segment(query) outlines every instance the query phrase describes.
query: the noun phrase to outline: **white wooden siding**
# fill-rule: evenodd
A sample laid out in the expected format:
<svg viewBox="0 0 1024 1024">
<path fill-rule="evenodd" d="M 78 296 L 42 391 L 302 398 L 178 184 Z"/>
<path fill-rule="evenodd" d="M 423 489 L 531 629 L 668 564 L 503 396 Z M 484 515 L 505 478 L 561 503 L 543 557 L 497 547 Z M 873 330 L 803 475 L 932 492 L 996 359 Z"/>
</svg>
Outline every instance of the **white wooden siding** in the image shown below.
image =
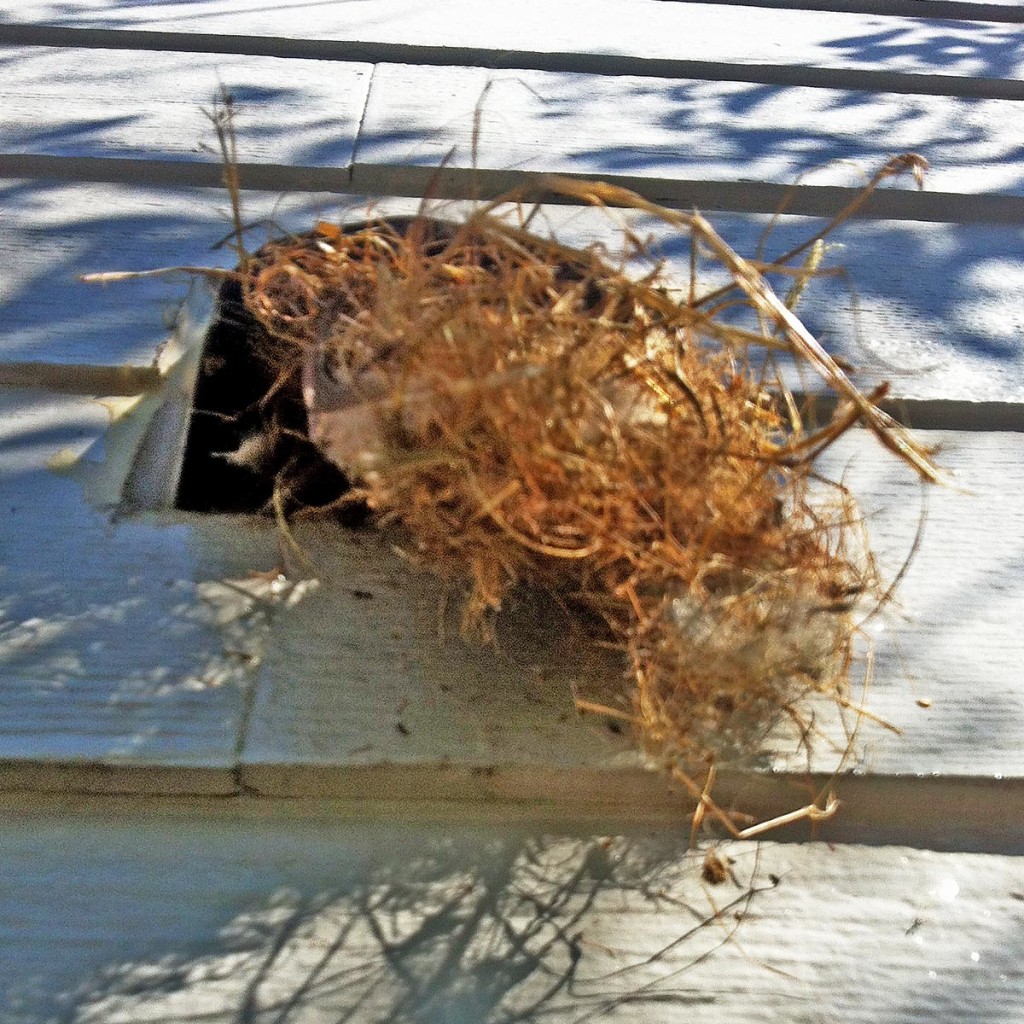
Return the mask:
<svg viewBox="0 0 1024 1024">
<path fill-rule="evenodd" d="M 802 300 L 801 315 L 822 340 L 861 371 L 864 382 L 890 380 L 895 395 L 918 403 L 910 421 L 933 427 L 1021 426 L 1024 394 L 1024 311 L 1017 297 L 1024 284 L 1024 257 L 1019 226 L 865 219 L 845 224 L 826 260 L 844 275 L 821 278 Z M 77 273 L 178 265 L 231 266 L 228 248 L 210 249 L 229 229 L 221 189 L 20 179 L 0 183 L 4 214 L 0 258 L 8 269 L 0 283 L 4 338 L 0 363 L 37 362 L 97 367 L 148 366 L 189 286 L 182 275 L 98 286 L 79 283 Z M 317 219 L 354 220 L 372 212 L 414 213 L 421 200 L 328 193 L 247 191 L 246 210 L 257 241 L 273 228 L 301 230 Z M 614 246 L 614 221 L 588 210 L 548 206 L 543 221 L 568 244 L 599 240 Z M 752 252 L 770 219 L 767 214 L 715 214 L 715 226 L 739 252 Z M 775 226 L 768 252 L 781 252 L 809 235 L 821 222 L 810 218 L 786 216 Z M 684 275 L 689 259 L 687 242 L 642 219 L 637 226 L 656 240 L 656 248 Z M 457 216 L 459 204 L 435 201 L 432 210 Z M 49 376 L 74 389 L 75 375 Z"/>
<path fill-rule="evenodd" d="M 1018 1021 L 1024 880 L 1024 643 L 1024 457 L 1024 171 L 1019 106 L 1024 97 L 1024 8 L 1012 0 L 764 0 L 759 4 L 581 0 L 445 4 L 223 0 L 143 4 L 84 1 L 10 4 L 0 12 L 0 896 L 0 1021 L 402 1020 L 434 1022 L 604 1019 Z M 385 538 L 311 526 L 300 534 L 322 576 L 318 586 L 275 579 L 283 559 L 273 524 L 243 517 L 112 513 L 141 444 L 157 491 L 176 454 L 168 432 L 189 377 L 185 356 L 160 393 L 148 392 L 157 345 L 203 313 L 202 291 L 174 278 L 87 288 L 79 272 L 202 263 L 227 267 L 225 203 L 205 115 L 219 80 L 235 92 L 247 219 L 300 229 L 316 219 L 416 209 L 440 159 L 456 148 L 434 188 L 437 208 L 503 189 L 520 175 L 564 171 L 607 177 L 679 206 L 699 205 L 741 252 L 749 252 L 793 179 L 816 164 L 854 158 L 868 174 L 890 155 L 913 147 L 934 164 L 924 192 L 893 182 L 841 233 L 830 259 L 850 272 L 812 288 L 802 311 L 812 329 L 875 380 L 887 378 L 955 475 L 955 486 L 927 494 L 869 438 L 854 433 L 831 456 L 861 496 L 883 564 L 898 566 L 926 509 L 925 537 L 893 611 L 873 634 L 877 669 L 868 704 L 902 733 L 866 726 L 857 758 L 836 785 L 847 805 L 815 843 L 726 846 L 736 876 L 719 889 L 703 884 L 680 797 L 602 722 L 573 712 L 571 681 L 615 671 L 564 653 L 527 607 L 511 617 L 501 656 L 439 639 L 436 586 L 399 563 Z M 741 767 L 722 780 L 719 797 L 763 816 L 798 806 L 835 768 L 823 741 L 810 762 L 778 735 L 770 774 Z M 849 163 L 812 175 L 776 228 L 776 252 L 836 210 L 863 180 Z M 611 238 L 609 222 L 593 212 L 551 204 L 543 218 L 568 242 Z M 733 937 L 712 910 L 742 896 L 751 878 L 760 886 Z M 686 247 L 645 224 L 680 272 Z"/>
<path fill-rule="evenodd" d="M 428 821 L 409 808 L 370 804 L 374 817 L 361 817 L 350 808 L 241 802 L 231 813 L 209 800 L 176 807 L 62 801 L 23 806 L 6 802 L 0 875 L 6 912 L 0 924 L 0 973 L 9 980 L 0 1007 L 7 1020 L 69 1019 L 86 1023 L 267 1020 L 478 1023 L 513 1019 L 675 1022 L 690 1019 L 796 1024 L 961 1021 L 1013 1024 L 1020 1019 L 1024 871 L 1018 858 L 887 848 L 736 844 L 729 850 L 736 879 L 714 889 L 700 882 L 699 863 L 671 826 L 628 829 L 608 841 L 600 830 L 622 826 L 593 819 L 581 827 L 554 820 L 528 821 L 514 811 L 476 821 L 450 816 Z M 70 877 L 65 866 L 72 843 L 77 873 Z"/>
</svg>

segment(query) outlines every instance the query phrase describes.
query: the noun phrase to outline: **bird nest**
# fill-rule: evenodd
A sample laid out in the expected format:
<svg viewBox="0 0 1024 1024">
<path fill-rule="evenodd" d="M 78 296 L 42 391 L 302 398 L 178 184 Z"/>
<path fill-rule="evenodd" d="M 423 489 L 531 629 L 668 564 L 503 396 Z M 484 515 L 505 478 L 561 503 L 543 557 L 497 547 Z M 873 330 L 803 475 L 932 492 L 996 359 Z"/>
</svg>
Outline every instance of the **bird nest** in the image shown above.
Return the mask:
<svg viewBox="0 0 1024 1024">
<path fill-rule="evenodd" d="M 243 259 L 238 271 L 244 305 L 264 328 L 268 357 L 280 379 L 301 382 L 311 440 L 352 484 L 342 500 L 366 502 L 377 522 L 401 528 L 410 557 L 448 582 L 465 584 L 462 631 L 487 641 L 509 593 L 524 584 L 545 589 L 576 617 L 593 641 L 622 650 L 631 680 L 629 709 L 599 708 L 630 720 L 643 745 L 693 789 L 725 748 L 755 742 L 782 717 L 801 719 L 801 701 L 812 692 L 850 706 L 849 681 L 859 610 L 881 591 L 854 498 L 840 482 L 821 481 L 819 454 L 854 424 L 863 424 L 926 479 L 937 478 L 928 453 L 877 407 L 884 390 L 862 394 L 766 283 L 762 268 L 736 254 L 701 216 L 664 209 L 607 184 L 549 179 L 542 188 L 574 202 L 638 209 L 688 234 L 693 250 L 729 273 L 730 286 L 701 296 L 672 293 L 656 269 L 641 277 L 612 265 L 600 247 L 573 249 L 530 230 L 524 195 L 510 195 L 455 223 L 420 217 L 343 229 L 324 223 L 307 235 L 276 240 Z M 810 428 L 776 368 L 780 352 L 811 368 L 838 401 L 829 423 Z M 818 238 L 787 258 L 797 286 L 812 273 L 821 249 Z M 921 170 L 919 157 L 893 160 L 875 178 Z M 743 327 L 737 306 L 753 314 Z"/>
<path fill-rule="evenodd" d="M 377 523 L 402 530 L 409 558 L 465 591 L 462 632 L 487 641 L 510 594 L 522 585 L 543 589 L 562 605 L 592 642 L 621 651 L 629 678 L 627 705 L 615 708 L 577 695 L 579 706 L 629 720 L 644 747 L 730 828 L 706 793 L 724 751 L 753 750 L 781 719 L 804 725 L 805 699 L 817 693 L 848 709 L 855 640 L 864 611 L 883 594 L 854 497 L 841 482 L 823 478 L 818 456 L 858 423 L 926 480 L 939 479 L 929 453 L 878 407 L 886 388 L 864 395 L 796 318 L 792 303 L 821 260 L 823 236 L 856 210 L 880 181 L 908 171 L 920 180 L 925 161 L 911 153 L 891 160 L 826 228 L 769 266 L 741 258 L 700 214 L 672 211 L 607 183 L 550 178 L 530 190 L 578 204 L 637 211 L 683 233 L 692 248 L 689 292 L 673 291 L 657 265 L 640 275 L 613 264 L 601 247 L 572 248 L 530 229 L 534 208 L 525 188 L 451 222 L 423 216 L 344 227 L 323 223 L 307 234 L 277 238 L 250 255 L 242 246 L 237 183 L 229 176 L 240 263 L 229 276 L 259 329 L 253 347 L 274 382 L 259 405 L 273 430 L 275 402 L 304 406 L 305 437 L 350 485 L 334 504 L 364 503 Z M 811 369 L 835 409 L 827 423 L 813 427 L 784 381 L 780 359 Z M 285 464 L 276 478 L 273 503 L 279 513 L 295 509 L 299 485 Z M 699 294 L 693 272 L 700 260 L 725 274 L 728 284 Z M 765 272 L 789 274 L 794 286 L 784 302 L 766 282 Z M 644 248 L 627 226 L 621 236 L 625 251 Z M 813 818 L 830 814 L 831 804 L 794 813 Z"/>
</svg>

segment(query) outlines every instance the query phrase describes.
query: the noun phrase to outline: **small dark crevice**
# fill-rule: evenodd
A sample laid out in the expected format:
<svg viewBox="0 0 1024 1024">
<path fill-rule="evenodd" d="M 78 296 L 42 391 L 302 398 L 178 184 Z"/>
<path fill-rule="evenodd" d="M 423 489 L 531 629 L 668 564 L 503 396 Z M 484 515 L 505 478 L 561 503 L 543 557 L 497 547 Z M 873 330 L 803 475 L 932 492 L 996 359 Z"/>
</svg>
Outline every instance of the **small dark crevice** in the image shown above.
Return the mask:
<svg viewBox="0 0 1024 1024">
<path fill-rule="evenodd" d="M 265 794 L 257 787 L 250 784 L 244 781 L 244 766 L 240 763 L 236 763 L 233 767 L 231 772 L 234 789 L 228 796 L 234 798 L 244 797 L 258 799 L 263 798 Z"/>
<path fill-rule="evenodd" d="M 350 488 L 344 473 L 323 457 L 308 437 L 307 418 L 296 369 L 282 378 L 280 369 L 269 356 L 274 342 L 243 304 L 238 282 L 227 280 L 219 290 L 216 318 L 206 337 L 195 389 L 192 413 L 175 505 L 185 511 L 208 513 L 269 513 L 272 509 L 275 484 L 280 485 L 286 514 L 327 509 L 345 525 L 363 525 L 367 510 L 359 505 L 333 506 Z"/>
<path fill-rule="evenodd" d="M 273 513 L 275 487 L 279 488 L 285 515 L 328 514 L 346 526 L 365 526 L 370 514 L 364 503 L 341 501 L 351 485 L 341 470 L 325 458 L 308 436 L 308 420 L 300 383 L 300 359 L 280 359 L 282 342 L 270 336 L 245 305 L 238 281 L 226 280 L 219 289 L 216 316 L 206 336 L 195 387 L 193 405 L 175 505 L 183 511 L 206 513 Z M 416 230 L 424 254 L 435 255 L 456 237 L 460 227 L 453 223 L 428 217 L 392 217 L 381 223 L 403 237 Z M 565 262 L 558 267 L 558 281 L 578 281 L 586 279 L 580 268 Z M 588 308 L 596 308 L 603 296 L 591 281 L 583 298 Z M 341 227 L 344 232 L 365 229 L 366 222 Z M 494 269 L 489 257 L 481 256 L 478 262 L 485 269 Z"/>
</svg>

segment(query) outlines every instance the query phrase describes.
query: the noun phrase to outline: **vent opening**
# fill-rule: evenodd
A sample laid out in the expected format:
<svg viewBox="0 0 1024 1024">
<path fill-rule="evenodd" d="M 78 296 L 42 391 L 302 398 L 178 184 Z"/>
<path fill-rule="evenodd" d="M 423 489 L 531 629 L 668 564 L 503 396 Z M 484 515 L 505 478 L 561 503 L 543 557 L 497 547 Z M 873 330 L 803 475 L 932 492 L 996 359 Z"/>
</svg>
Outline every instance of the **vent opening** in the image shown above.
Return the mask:
<svg viewBox="0 0 1024 1024">
<path fill-rule="evenodd" d="M 306 414 L 297 373 L 280 380 L 264 354 L 271 339 L 243 304 L 239 284 L 229 280 L 220 285 L 215 315 L 205 339 L 195 384 L 193 404 L 175 502 L 180 510 L 204 513 L 271 513 L 275 486 L 279 486 L 287 515 L 327 511 L 347 527 L 365 524 L 369 512 L 364 506 L 349 503 L 337 508 L 335 504 L 350 488 L 343 473 L 323 456 L 308 438 Z"/>
<path fill-rule="evenodd" d="M 272 513 L 275 484 L 280 487 L 286 515 L 330 514 L 345 526 L 365 526 L 370 514 L 365 505 L 352 502 L 337 503 L 350 489 L 349 481 L 336 465 L 324 457 L 308 436 L 308 420 L 297 371 L 285 379 L 279 377 L 279 367 L 267 355 L 277 343 L 245 306 L 238 281 L 226 280 L 219 288 L 214 319 L 206 335 L 195 384 L 192 410 L 174 505 L 184 511 L 208 513 Z M 425 216 L 398 216 L 372 222 L 385 225 L 401 236 L 415 230 L 427 255 L 440 251 L 458 232 L 457 224 Z M 370 222 L 365 221 L 341 226 L 343 234 L 364 230 Z M 574 280 L 575 269 L 566 265 L 560 273 Z M 480 265 L 493 270 L 493 263 L 485 256 Z M 588 302 L 595 306 L 600 296 L 588 293 Z"/>
</svg>

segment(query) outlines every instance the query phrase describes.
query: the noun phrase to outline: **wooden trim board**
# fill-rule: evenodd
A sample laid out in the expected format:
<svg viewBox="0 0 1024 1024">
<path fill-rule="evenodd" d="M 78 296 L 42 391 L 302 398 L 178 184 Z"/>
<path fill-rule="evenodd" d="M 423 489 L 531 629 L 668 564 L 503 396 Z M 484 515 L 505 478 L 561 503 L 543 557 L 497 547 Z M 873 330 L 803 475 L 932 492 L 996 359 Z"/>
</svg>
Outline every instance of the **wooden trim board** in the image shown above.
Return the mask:
<svg viewBox="0 0 1024 1024">
<path fill-rule="evenodd" d="M 628 804 L 642 785 L 657 803 L 673 801 L 657 776 L 643 782 L 629 741 L 572 711 L 571 679 L 589 671 L 578 650 L 566 659 L 524 605 L 510 618 L 502 655 L 438 640 L 438 590 L 428 577 L 412 574 L 391 554 L 389 538 L 315 527 L 299 535 L 320 575 L 320 587 L 305 596 L 271 576 L 248 577 L 283 565 L 273 524 L 212 517 L 114 522 L 85 501 L 94 467 L 74 461 L 99 436 L 107 413 L 97 404 L 24 392 L 8 396 L 3 468 L 5 535 L 5 711 L 0 732 L 3 785 L 8 788 L 117 789 L 110 767 L 188 768 L 215 773 L 223 792 L 251 789 L 271 796 L 319 795 L 532 800 L 542 791 L 559 800 Z M 904 619 L 893 615 L 875 638 L 876 678 L 868 704 L 904 734 L 867 727 L 857 770 L 884 779 L 924 773 L 951 779 L 1024 778 L 1016 736 L 1024 725 L 1015 624 L 1021 616 L 1020 527 L 1022 478 L 1017 434 L 935 433 L 960 488 L 930 491 L 924 543 L 901 589 Z M 923 508 L 917 483 L 867 437 L 858 433 L 835 448 L 833 466 L 864 499 L 881 564 L 894 572 L 909 550 Z M 807 770 L 827 773 L 837 766 L 823 743 L 810 763 L 790 738 L 781 737 L 771 766 L 797 779 Z M 180 785 L 205 791 L 214 782 L 181 776 Z M 149 775 L 156 792 L 174 776 Z M 615 675 L 615 668 L 594 663 L 593 672 Z"/>
<path fill-rule="evenodd" d="M 895 154 L 910 150 L 923 154 L 933 165 L 928 188 L 938 193 L 1020 195 L 1021 174 L 1017 164 L 1022 136 L 1012 101 L 853 93 L 839 89 L 772 87 L 739 82 L 685 81 L 528 72 L 495 73 L 473 68 L 424 68 L 381 64 L 376 68 L 357 145 L 355 187 L 362 165 L 437 167 L 448 155 L 448 167 L 510 172 L 570 173 L 662 179 L 791 184 L 797 175 L 827 161 L 834 163 L 813 176 L 808 184 L 849 186 L 859 179 L 849 160 L 869 173 Z M 911 181 L 901 187 L 913 193 Z"/>
<path fill-rule="evenodd" d="M 319 533 L 302 534 L 314 565 L 323 569 L 321 590 L 278 622 L 267 647 L 243 757 L 245 766 L 280 764 L 317 767 L 322 785 L 341 757 L 355 768 L 447 763 L 534 769 L 539 786 L 547 768 L 603 768 L 624 748 L 612 737 L 598 738 L 600 721 L 583 730 L 572 714 L 571 680 L 586 690 L 588 669 L 579 655 L 540 646 L 537 626 L 511 630 L 505 658 L 437 640 L 437 591 L 431 579 L 408 576 L 382 540 Z M 960 490 L 931 490 L 925 506 L 915 479 L 861 434 L 836 447 L 831 465 L 863 500 L 882 567 L 894 572 L 908 554 L 922 514 L 926 514 L 926 538 L 901 588 L 904 620 L 894 614 L 873 640 L 876 671 L 868 706 L 904 732 L 901 737 L 866 725 L 859 770 L 880 774 L 1021 775 L 1016 722 L 1024 722 L 1024 706 L 1018 685 L 1019 645 L 1013 624 L 1021 614 L 1019 487 L 1020 443 L 1016 435 L 948 432 L 927 436 L 944 446 L 944 464 L 957 470 Z M 778 770 L 831 772 L 839 759 L 821 742 L 809 762 L 791 738 L 781 739 L 773 765 Z M 372 600 L 352 600 L 352 589 L 373 595 Z M 331 681 L 350 680 L 352 688 Z"/>
<path fill-rule="evenodd" d="M 825 345 L 860 369 L 865 383 L 889 379 L 911 422 L 933 428 L 1021 429 L 1024 404 L 1024 353 L 1020 345 L 1019 295 L 1024 279 L 1016 227 L 861 220 L 846 224 L 835 236 L 826 262 L 848 271 L 845 277 L 823 277 L 808 288 L 798 312 Z M 148 368 L 189 291 L 183 274 L 90 287 L 76 281 L 77 273 L 191 264 L 230 267 L 234 261 L 226 247 L 210 250 L 229 228 L 224 190 L 0 180 L 0 261 L 9 269 L 0 283 L 0 383 L 25 383 L 28 368 L 1 364 L 50 363 L 59 367 L 49 375 L 59 390 L 91 393 L 106 379 L 111 390 L 123 390 L 119 367 Z M 254 248 L 273 231 L 308 230 L 318 218 L 346 222 L 372 215 L 416 213 L 420 201 L 320 194 L 245 192 L 244 217 L 255 225 L 248 242 Z M 543 209 L 535 227 L 574 245 L 606 244 L 614 255 L 620 216 L 561 206 Z M 632 220 L 641 237 L 651 236 L 655 253 L 668 261 L 668 277 L 684 283 L 688 279 L 689 243 L 646 218 Z M 708 213 L 713 224 L 742 255 L 753 256 L 769 218 L 757 215 Z M 775 255 L 811 235 L 823 222 L 789 215 L 780 219 L 766 251 Z M 461 216 L 467 204 L 437 202 L 429 207 L 438 216 Z M 710 288 L 718 279 L 703 272 L 698 281 Z"/>
<path fill-rule="evenodd" d="M 1010 1023 L 1019 1011 L 1024 872 L 1019 858 L 887 848 L 732 844 L 718 851 L 733 875 L 714 888 L 700 878 L 705 849 L 691 854 L 676 827 L 626 828 L 613 838 L 592 827 L 516 819 L 406 818 L 394 807 L 369 803 L 347 810 L 325 805 L 190 801 L 185 808 L 135 801 L 38 801 L 20 806 L 2 803 L 0 882 L 0 1016 L 31 1022 L 55 1018 L 180 1022 L 202 1019 L 223 1024 L 249 1015 L 289 1020 L 422 1020 L 466 1024 L 515 1018 L 573 1024 L 589 1018 L 674 1023 L 695 1012 L 708 1022 L 777 1019 L 803 1024 L 979 1020 Z"/>
<path fill-rule="evenodd" d="M 1004 5 L 908 0 L 827 0 L 829 15 L 823 18 L 814 5 L 785 0 L 740 5 L 639 0 L 562 0 L 556 7 L 539 0 L 497 0 L 483 8 L 469 0 L 449 0 L 441 14 L 405 0 L 381 0 L 357 5 L 321 4 L 311 18 L 308 5 L 299 0 L 273 5 L 228 3 L 208 5 L 200 18 L 172 3 L 116 6 L 81 3 L 54 5 L 33 0 L 0 20 L 0 43 L 206 51 L 333 59 L 528 67 L 545 56 L 559 58 L 558 70 L 614 72 L 617 58 L 628 57 L 638 69 L 646 62 L 690 62 L 734 68 L 741 74 L 757 70 L 856 72 L 884 80 L 906 75 L 909 89 L 930 86 L 909 76 L 936 76 L 951 88 L 977 89 L 980 83 L 1021 81 L 1022 64 L 1013 42 L 1022 13 L 1011 1 Z"/>
<path fill-rule="evenodd" d="M 835 161 L 855 161 L 871 171 L 897 152 L 918 150 L 935 165 L 929 186 L 950 220 L 978 217 L 993 201 L 1013 210 L 1023 202 L 1017 156 L 1022 139 L 1011 100 L 851 92 L 847 89 L 537 72 L 490 72 L 482 68 L 427 68 L 379 63 L 369 83 L 369 66 L 268 58 L 154 52 L 141 68 L 125 51 L 23 47 L 0 51 L 6 69 L 1 174 L 166 180 L 169 173 L 183 184 L 212 185 L 216 157 L 197 144 L 208 135 L 199 109 L 211 102 L 218 76 L 238 94 L 239 163 L 249 186 L 409 193 L 399 174 L 403 168 L 436 168 L 448 159 L 449 172 L 476 167 L 481 184 L 492 189 L 524 172 L 584 173 L 665 190 L 677 181 L 674 203 L 715 206 L 686 192 L 699 182 L 718 188 L 725 198 L 736 181 L 754 194 L 761 189 L 760 210 L 773 210 L 795 177 L 822 163 L 833 162 L 811 179 L 814 187 L 856 188 L 858 175 Z M 904 217 L 921 217 L 929 203 L 909 186 L 887 190 Z M 54 103 L 71 80 L 78 93 L 73 110 Z M 614 113 L 626 104 L 631 114 L 627 125 Z"/>
</svg>

